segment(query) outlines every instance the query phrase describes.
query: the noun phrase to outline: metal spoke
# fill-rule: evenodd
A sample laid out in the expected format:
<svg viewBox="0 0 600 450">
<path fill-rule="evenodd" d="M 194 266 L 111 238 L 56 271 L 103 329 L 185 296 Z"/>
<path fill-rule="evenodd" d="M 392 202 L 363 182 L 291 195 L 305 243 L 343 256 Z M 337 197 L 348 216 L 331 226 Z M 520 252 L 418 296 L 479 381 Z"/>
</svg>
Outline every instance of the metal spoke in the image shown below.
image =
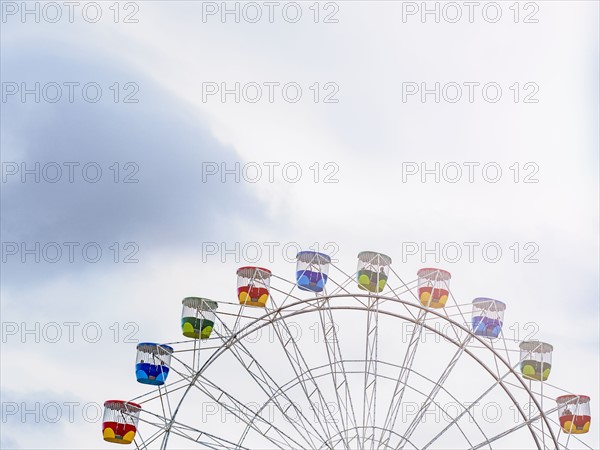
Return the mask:
<svg viewBox="0 0 600 450">
<path fill-rule="evenodd" d="M 216 402 L 230 413 L 244 422 L 247 426 L 246 431 L 239 440 L 238 445 L 240 445 L 244 439 L 245 435 L 250 428 L 254 429 L 258 434 L 264 437 L 279 448 L 299 448 L 302 444 L 292 438 L 267 419 L 260 415 L 261 410 L 254 412 L 244 403 L 215 384 L 215 383 L 204 377 L 200 377 L 201 382 L 194 385 L 209 398 Z M 272 428 L 284 442 L 285 446 L 282 446 L 282 442 L 268 436 L 268 433 Z M 254 423 L 257 421 L 268 427 L 262 430 Z M 231 405 L 225 402 L 226 399 L 233 404 Z"/>
<path fill-rule="evenodd" d="M 464 352 L 465 347 L 471 340 L 472 335 L 468 335 L 458 349 L 444 371 L 435 384 L 432 390 L 429 394 L 425 402 L 421 406 L 415 417 L 409 425 L 407 429 L 403 434 L 403 438 L 397 448 L 401 448 L 405 441 L 410 438 L 419 424 L 421 419 L 447 379 L 457 364 Z"/>
<path fill-rule="evenodd" d="M 366 448 L 367 442 L 371 441 L 370 448 L 374 447 L 375 439 L 377 377 L 378 323 L 378 308 L 379 304 L 377 296 L 369 296 L 366 323 L 365 361 L 363 407 L 363 421 L 362 448 Z"/>
<path fill-rule="evenodd" d="M 391 436 L 391 430 L 393 430 L 400 408 L 405 390 L 411 371 L 411 369 L 422 334 L 424 321 L 428 312 L 427 310 L 421 310 L 416 321 L 416 325 L 413 329 L 410 340 L 407 347 L 401 368 L 388 409 L 381 437 L 379 441 L 381 445 L 386 445 Z"/>
<path fill-rule="evenodd" d="M 282 391 L 279 385 L 256 359 L 248 349 L 241 343 L 241 339 L 237 339 L 230 344 L 229 349 L 245 370 L 263 391 L 268 397 L 272 398 L 275 404 L 284 417 L 291 423 L 299 434 L 306 440 L 308 444 L 314 447 L 314 443 L 313 438 L 324 439 L 317 430 L 312 423 L 304 414 L 300 408 Z M 302 421 L 302 428 L 295 424 L 296 420 L 290 416 L 287 412 L 291 407 Z M 281 391 L 281 394 L 289 404 L 286 408 L 280 404 L 275 394 Z"/>
<path fill-rule="evenodd" d="M 428 448 L 436 441 L 449 429 L 459 421 L 466 413 L 470 413 L 470 410 L 476 405 L 487 395 L 495 388 L 503 383 L 507 384 L 509 383 L 503 382 L 505 378 L 511 375 L 515 375 L 513 371 L 508 371 L 502 376 L 497 378 L 497 380 L 476 399 L 468 407 L 443 429 L 426 444 L 422 449 L 425 450 Z M 517 368 L 520 362 L 513 366 L 513 369 Z"/>
<path fill-rule="evenodd" d="M 194 442 L 201 442 L 200 439 L 203 435 L 212 440 L 217 444 L 224 443 L 218 447 L 214 447 L 214 443 L 212 448 L 232 448 L 235 444 L 235 443 L 198 429 L 197 428 L 174 421 L 170 422 L 168 433 L 162 424 L 157 423 L 147 420 L 140 416 L 140 421 L 150 424 L 159 428 L 161 433 L 166 436 L 170 433 L 185 438 Z M 149 411 L 142 410 L 144 413 L 159 419 L 162 419 L 162 417 Z M 182 430 L 190 431 L 198 434 L 197 438 L 191 437 Z M 206 445 L 210 445 L 206 442 L 202 442 Z"/>
<path fill-rule="evenodd" d="M 301 387 L 304 394 L 310 405 L 313 405 L 313 409 L 317 416 L 321 415 L 321 420 L 317 421 L 326 435 L 328 442 L 332 436 L 329 424 L 327 402 L 319 386 L 313 378 L 303 375 L 308 368 L 306 361 L 299 348 L 296 341 L 285 320 L 281 320 L 280 312 L 276 311 L 271 322 L 281 346 L 292 369 L 301 382 Z M 320 407 L 314 407 L 313 395 L 317 397 Z M 333 423 L 338 433 L 342 432 L 335 421 Z M 312 385 L 309 388 L 308 384 Z"/>
<path fill-rule="evenodd" d="M 344 442 L 349 443 L 348 436 L 349 427 L 356 428 L 357 422 L 343 357 L 341 351 L 338 336 L 328 298 L 327 297 L 319 303 L 319 315 L 323 337 L 326 348 L 334 390 L 336 395 L 336 399 L 342 422 L 342 429 L 344 433 Z"/>
<path fill-rule="evenodd" d="M 558 410 L 558 406 L 546 412 L 538 415 L 537 415 L 505 431 L 490 438 L 483 442 L 472 447 L 472 450 L 476 450 L 493 442 L 505 436 L 526 426 L 530 425 L 534 422 L 542 418 L 545 414 L 550 414 Z"/>
</svg>

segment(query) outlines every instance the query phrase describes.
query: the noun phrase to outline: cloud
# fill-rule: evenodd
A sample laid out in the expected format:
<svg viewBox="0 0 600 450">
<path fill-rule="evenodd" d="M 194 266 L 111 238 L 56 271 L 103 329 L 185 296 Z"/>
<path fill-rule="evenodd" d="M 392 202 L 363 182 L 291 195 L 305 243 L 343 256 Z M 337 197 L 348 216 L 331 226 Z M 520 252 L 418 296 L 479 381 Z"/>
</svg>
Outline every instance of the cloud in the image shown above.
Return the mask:
<svg viewBox="0 0 600 450">
<path fill-rule="evenodd" d="M 202 116 L 190 105 L 171 96 L 144 73 L 113 63 L 108 55 L 72 55 L 67 48 L 15 44 L 3 53 L 3 80 L 17 80 L 31 90 L 39 80 L 41 103 L 35 103 L 33 94 L 28 96 L 23 104 L 15 94 L 2 104 L 3 173 L 7 176 L 2 188 L 2 242 L 18 243 L 17 255 L 11 255 L 13 244 L 5 255 L 4 273 L 7 286 L 44 282 L 50 276 L 62 275 L 91 266 L 82 253 L 86 243 L 98 243 L 103 254 L 94 269 L 103 264 L 108 268 L 114 258 L 121 259 L 134 252 L 137 259 L 154 252 L 170 252 L 196 246 L 208 236 L 217 232 L 222 235 L 241 219 L 262 220 L 260 201 L 245 185 L 237 183 L 204 183 L 202 177 L 203 164 L 224 161 L 231 167 L 236 159 L 235 149 L 218 142 L 206 127 Z M 90 103 L 83 98 L 82 87 L 87 83 L 96 83 L 103 92 L 98 103 Z M 64 97 L 57 103 L 46 103 L 43 98 L 56 95 L 48 83 L 58 83 Z M 35 264 L 36 254 L 26 256 L 26 264 L 21 263 L 21 248 L 36 249 L 40 264 Z M 68 86 L 64 82 L 76 82 L 73 104 L 67 101 Z M 96 245 L 86 247 L 92 260 L 96 258 Z M 39 67 L 47 68 L 42 79 L 33 76 Z M 128 94 L 139 102 L 123 103 Z M 74 251 L 73 262 L 69 261 L 70 247 Z M 112 247 L 116 241 L 121 255 Z M 93 87 L 88 90 L 90 96 L 95 96 Z M 23 176 L 25 169 L 34 172 Z M 9 176 L 8 169 L 18 173 Z M 69 247 L 65 242 L 79 243 Z M 117 91 L 120 101 L 114 102 Z"/>
</svg>

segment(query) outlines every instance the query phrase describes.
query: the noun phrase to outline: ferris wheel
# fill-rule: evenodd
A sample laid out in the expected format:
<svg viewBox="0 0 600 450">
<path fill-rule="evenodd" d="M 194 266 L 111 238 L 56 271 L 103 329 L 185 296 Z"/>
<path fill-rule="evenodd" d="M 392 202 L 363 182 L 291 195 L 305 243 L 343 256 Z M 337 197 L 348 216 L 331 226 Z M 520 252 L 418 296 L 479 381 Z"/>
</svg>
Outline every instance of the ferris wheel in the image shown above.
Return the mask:
<svg viewBox="0 0 600 450">
<path fill-rule="evenodd" d="M 237 300 L 229 302 L 189 296 L 182 301 L 181 332 L 185 339 L 167 343 L 138 343 L 134 376 L 150 390 L 129 400 L 106 400 L 102 428 L 103 440 L 139 448 L 276 449 L 313 449 L 591 448 L 583 439 L 590 427 L 590 397 L 552 385 L 552 356 L 552 344 L 511 335 L 505 327 L 506 303 L 492 298 L 478 298 L 462 304 L 450 291 L 451 273 L 437 268 L 421 268 L 413 280 L 405 280 L 394 270 L 390 256 L 370 251 L 359 252 L 357 269 L 347 272 L 324 253 L 305 251 L 298 253 L 293 281 L 264 268 L 251 266 L 237 268 Z"/>
</svg>

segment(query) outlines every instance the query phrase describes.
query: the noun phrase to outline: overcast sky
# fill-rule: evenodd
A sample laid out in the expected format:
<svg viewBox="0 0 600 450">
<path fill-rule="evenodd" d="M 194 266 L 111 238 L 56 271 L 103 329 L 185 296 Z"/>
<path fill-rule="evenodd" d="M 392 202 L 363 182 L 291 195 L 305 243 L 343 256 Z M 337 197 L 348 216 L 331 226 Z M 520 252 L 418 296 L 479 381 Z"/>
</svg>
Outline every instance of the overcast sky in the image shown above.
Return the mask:
<svg viewBox="0 0 600 450">
<path fill-rule="evenodd" d="M 442 267 L 452 272 L 453 294 L 462 305 L 481 295 L 507 302 L 506 324 L 520 329 L 534 321 L 537 338 L 555 345 L 553 384 L 592 397 L 592 431 L 582 439 L 597 449 L 599 345 L 598 16 L 598 2 L 523 2 L 511 9 L 509 2 L 470 10 L 462 3 L 426 3 L 440 13 L 422 16 L 421 2 L 377 2 L 281 3 L 271 11 L 265 3 L 227 3 L 239 16 L 224 14 L 222 2 L 136 2 L 77 6 L 72 12 L 64 4 L 29 3 L 40 12 L 23 15 L 23 2 L 3 2 L 1 31 L 2 261 L 2 448 L 105 448 L 98 421 L 84 419 L 81 405 L 111 398 L 131 398 L 144 391 L 132 376 L 136 341 L 179 341 L 180 300 L 188 294 L 235 302 L 235 269 L 247 263 L 267 266 L 283 278 L 293 279 L 295 250 L 308 248 L 332 254 L 339 267 L 352 274 L 360 250 L 376 250 L 392 256 L 394 269 L 404 280 L 414 280 L 419 267 Z M 35 412 L 56 401 L 64 413 L 56 423 Z M 66 415 L 67 402 L 77 402 L 73 424 Z M 72 340 L 66 323 L 77 322 Z"/>
</svg>

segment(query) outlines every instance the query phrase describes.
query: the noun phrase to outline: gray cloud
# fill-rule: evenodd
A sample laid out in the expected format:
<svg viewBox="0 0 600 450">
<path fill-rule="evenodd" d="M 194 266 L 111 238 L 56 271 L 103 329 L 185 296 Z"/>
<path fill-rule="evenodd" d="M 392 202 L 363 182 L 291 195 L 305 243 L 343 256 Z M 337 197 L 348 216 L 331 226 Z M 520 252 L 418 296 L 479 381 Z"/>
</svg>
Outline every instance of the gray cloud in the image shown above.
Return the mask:
<svg viewBox="0 0 600 450">
<path fill-rule="evenodd" d="M 202 180 L 202 163 L 228 161 L 232 168 L 236 156 L 234 150 L 219 143 L 206 128 L 198 111 L 171 96 L 143 74 L 118 65 L 99 64 L 97 56 L 74 57 L 56 47 L 30 47 L 26 45 L 10 47 L 4 56 L 3 79 L 33 86 L 36 79 L 42 86 L 51 82 L 96 82 L 102 87 L 102 98 L 96 103 L 87 103 L 76 86 L 74 103 L 66 101 L 67 87 L 63 87 L 63 98 L 58 103 L 36 102 L 31 94 L 23 104 L 17 95 L 2 103 L 3 163 L 11 165 L 25 163 L 29 169 L 48 164 L 47 179 L 56 177 L 56 163 L 63 172 L 57 183 L 45 182 L 43 172 L 37 184 L 34 175 L 27 175 L 25 184 L 18 175 L 9 176 L 2 184 L 2 242 L 26 242 L 27 248 L 34 248 L 36 241 L 42 247 L 49 242 L 78 242 L 73 263 L 68 262 L 68 247 L 61 245 L 62 257 L 53 264 L 43 260 L 37 265 L 33 255 L 27 257 L 27 264 L 20 263 L 19 255 L 4 255 L 6 261 L 3 265 L 5 285 L 35 282 L 89 266 L 80 256 L 84 243 L 97 242 L 103 250 L 102 263 L 110 264 L 115 253 L 108 248 L 115 242 L 135 242 L 139 247 L 138 258 L 146 252 L 193 248 L 211 234 L 227 232 L 229 220 L 243 217 L 252 220 L 263 220 L 259 202 L 241 183 L 212 181 L 206 184 Z M 127 81 L 139 85 L 138 103 L 122 103 L 123 94 L 134 90 L 122 88 Z M 91 179 L 96 177 L 96 167 L 102 168 L 101 178 L 95 183 L 84 181 L 82 170 L 86 163 L 91 163 L 87 173 Z M 116 161 L 121 181 L 128 174 L 139 183 L 114 182 Z M 74 169 L 74 184 L 68 181 L 69 171 L 65 163 L 79 163 Z M 114 103 L 114 82 L 120 82 L 120 102 Z M 121 249 L 121 259 L 136 249 Z M 49 68 L 42 76 L 40 67 Z"/>
</svg>

